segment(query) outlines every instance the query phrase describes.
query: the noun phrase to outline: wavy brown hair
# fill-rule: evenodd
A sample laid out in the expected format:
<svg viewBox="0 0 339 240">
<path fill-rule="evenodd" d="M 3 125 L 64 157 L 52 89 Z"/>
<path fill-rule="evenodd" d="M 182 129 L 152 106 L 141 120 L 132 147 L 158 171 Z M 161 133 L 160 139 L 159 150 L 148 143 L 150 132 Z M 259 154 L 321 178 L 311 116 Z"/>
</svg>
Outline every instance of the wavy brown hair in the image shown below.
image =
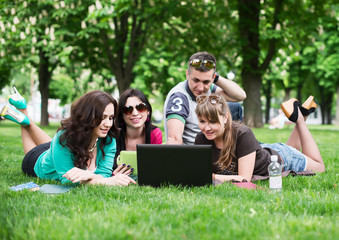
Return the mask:
<svg viewBox="0 0 339 240">
<path fill-rule="evenodd" d="M 204 117 L 210 121 L 217 122 L 222 126 L 224 125 L 223 142 L 223 147 L 221 150 L 219 158 L 217 162 L 221 170 L 226 170 L 230 165 L 233 159 L 236 158 L 235 149 L 236 151 L 237 131 L 240 124 L 232 121 L 231 114 L 226 100 L 221 96 L 220 97 L 219 103 L 213 104 L 209 101 L 200 104 L 198 103 L 195 111 L 198 117 Z M 225 124 L 219 120 L 219 115 L 224 116 L 228 115 L 227 122 Z M 216 94 L 211 94 L 207 96 L 219 96 Z"/>
<path fill-rule="evenodd" d="M 79 98 L 77 101 L 72 104 L 70 117 L 62 121 L 61 122 L 61 127 L 57 130 L 64 130 L 60 137 L 60 143 L 61 145 L 70 149 L 74 156 L 73 162 L 75 166 L 82 169 L 86 169 L 88 160 L 90 159 L 90 154 L 88 150 L 90 148 L 91 140 L 91 135 L 94 129 L 99 126 L 102 120 L 104 110 L 111 102 L 114 107 L 114 117 L 113 124 L 106 137 L 100 141 L 99 147 L 104 157 L 105 155 L 103 148 L 106 145 L 111 143 L 113 138 L 116 138 L 118 131 L 115 122 L 117 111 L 117 101 L 109 94 L 100 90 L 96 90 L 87 93 Z"/>
</svg>

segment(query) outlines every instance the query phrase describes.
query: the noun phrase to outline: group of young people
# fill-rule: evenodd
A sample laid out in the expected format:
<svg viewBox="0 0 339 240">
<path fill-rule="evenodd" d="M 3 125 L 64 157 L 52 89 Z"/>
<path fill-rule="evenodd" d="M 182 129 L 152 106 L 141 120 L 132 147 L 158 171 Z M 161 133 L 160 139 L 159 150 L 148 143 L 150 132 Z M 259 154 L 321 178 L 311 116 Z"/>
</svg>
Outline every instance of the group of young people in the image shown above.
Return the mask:
<svg viewBox="0 0 339 240">
<path fill-rule="evenodd" d="M 250 128 L 242 123 L 242 108 L 237 102 L 246 99 L 246 93 L 234 82 L 220 76 L 216 72 L 216 60 L 212 54 L 205 52 L 199 52 L 192 55 L 188 62 L 188 68 L 186 72 L 186 81 L 180 83 L 169 92 L 164 104 L 165 130 L 167 144 L 203 144 L 212 145 L 213 153 L 212 161 L 213 165 L 213 177 L 221 181 L 238 180 L 244 180 L 251 181 L 252 175 L 268 175 L 267 168 L 270 162 L 271 155 L 277 155 L 280 163 L 284 165 L 284 171 L 293 170 L 297 172 L 307 170 L 323 172 L 325 168 L 319 149 L 305 123 L 306 117 L 316 109 L 316 104 L 311 96 L 302 106 L 296 98 L 282 103 L 281 107 L 287 117 L 296 124 L 287 143 L 266 144 L 258 142 Z M 41 178 L 58 180 L 62 183 L 120 185 L 137 184 L 129 175 L 133 173 L 133 168 L 124 164 L 117 166 L 117 158 L 122 150 L 135 151 L 137 144 L 162 144 L 162 133 L 160 129 L 152 124 L 152 108 L 147 98 L 139 89 L 128 89 L 120 97 L 118 103 L 110 94 L 97 90 L 88 92 L 72 104 L 70 117 L 61 121 L 61 125 L 52 139 L 28 117 L 26 100 L 17 92 L 9 97 L 9 102 L 12 106 L 6 105 L 2 108 L 0 114 L 4 117 L 20 124 L 23 145 L 25 156 L 22 163 L 22 171 L 28 175 Z"/>
</svg>

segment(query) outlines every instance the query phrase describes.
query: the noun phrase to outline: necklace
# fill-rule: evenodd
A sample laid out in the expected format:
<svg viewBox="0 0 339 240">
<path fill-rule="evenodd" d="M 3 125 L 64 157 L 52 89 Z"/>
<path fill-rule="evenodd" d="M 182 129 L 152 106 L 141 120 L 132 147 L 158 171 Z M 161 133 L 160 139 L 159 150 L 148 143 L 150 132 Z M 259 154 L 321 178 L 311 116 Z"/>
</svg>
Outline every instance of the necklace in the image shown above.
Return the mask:
<svg viewBox="0 0 339 240">
<path fill-rule="evenodd" d="M 92 153 L 97 145 L 98 138 L 97 138 L 93 146 L 93 147 L 88 150 L 91 154 Z"/>
</svg>

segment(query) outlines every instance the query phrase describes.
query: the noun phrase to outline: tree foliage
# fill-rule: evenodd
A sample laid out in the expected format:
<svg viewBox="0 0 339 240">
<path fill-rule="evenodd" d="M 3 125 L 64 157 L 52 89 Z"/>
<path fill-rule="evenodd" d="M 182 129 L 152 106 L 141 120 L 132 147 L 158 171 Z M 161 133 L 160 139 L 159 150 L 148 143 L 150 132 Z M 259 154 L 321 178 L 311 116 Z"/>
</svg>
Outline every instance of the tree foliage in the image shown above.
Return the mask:
<svg viewBox="0 0 339 240">
<path fill-rule="evenodd" d="M 42 96 L 41 103 L 41 125 L 48 125 L 48 112 L 49 84 L 54 70 L 60 63 L 60 59 L 68 45 L 63 39 L 64 35 L 62 12 L 60 9 L 66 7 L 65 2 L 45 1 L 5 1 L 1 9 L 1 29 L 4 36 L 4 44 L 2 51 L 7 55 L 11 57 L 16 66 L 25 67 L 32 67 L 37 69 L 39 81 L 39 90 Z"/>
<path fill-rule="evenodd" d="M 338 85 L 338 4 L 333 0 L 322 1 L 316 0 L 245 0 L 213 1 L 123 0 L 83 0 L 45 1 L 32 0 L 28 1 L 0 1 L 0 87 L 12 82 L 17 71 L 24 71 L 28 75 L 37 73 L 39 81 L 39 87 L 42 97 L 42 123 L 48 123 L 47 104 L 48 97 L 58 97 L 65 103 L 92 89 L 101 89 L 111 92 L 117 88 L 121 92 L 130 86 L 138 87 L 148 95 L 157 94 L 165 96 L 173 86 L 184 79 L 188 58 L 197 51 L 209 51 L 217 57 L 217 71 L 224 77 L 231 70 L 236 74 L 235 80 L 242 84 L 248 96 L 244 102 L 246 123 L 250 126 L 262 127 L 261 98 L 262 91 L 266 99 L 266 109 L 270 108 L 271 98 L 276 89 L 284 89 L 285 99 L 294 94 L 301 99 L 310 94 L 316 95 L 326 115 L 323 119 L 330 119 L 332 105 Z"/>
</svg>

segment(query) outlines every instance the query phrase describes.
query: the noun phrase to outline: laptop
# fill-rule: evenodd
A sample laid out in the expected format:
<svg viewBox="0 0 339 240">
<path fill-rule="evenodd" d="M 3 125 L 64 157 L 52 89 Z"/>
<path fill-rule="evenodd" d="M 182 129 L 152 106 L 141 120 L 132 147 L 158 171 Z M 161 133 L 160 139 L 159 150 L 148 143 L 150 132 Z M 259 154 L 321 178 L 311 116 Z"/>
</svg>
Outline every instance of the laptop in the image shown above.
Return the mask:
<svg viewBox="0 0 339 240">
<path fill-rule="evenodd" d="M 137 149 L 138 185 L 147 185 L 157 187 L 165 185 L 190 186 L 203 186 L 212 184 L 212 147 L 208 145 L 173 145 L 159 144 L 161 145 L 153 144 L 138 144 Z"/>
</svg>

